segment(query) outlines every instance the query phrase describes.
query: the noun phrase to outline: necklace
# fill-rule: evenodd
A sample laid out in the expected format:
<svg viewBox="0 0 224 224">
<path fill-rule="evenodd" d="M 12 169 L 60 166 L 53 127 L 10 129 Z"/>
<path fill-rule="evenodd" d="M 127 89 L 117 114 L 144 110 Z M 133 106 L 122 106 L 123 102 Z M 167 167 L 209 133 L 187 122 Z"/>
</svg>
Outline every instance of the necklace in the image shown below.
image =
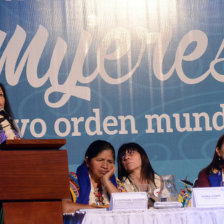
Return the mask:
<svg viewBox="0 0 224 224">
<path fill-rule="evenodd" d="M 103 188 L 102 190 L 102 185 L 101 184 L 96 188 L 94 190 L 95 201 L 97 205 L 104 205 L 103 200 L 104 202 L 103 197 L 103 193 L 102 195 Z"/>
</svg>

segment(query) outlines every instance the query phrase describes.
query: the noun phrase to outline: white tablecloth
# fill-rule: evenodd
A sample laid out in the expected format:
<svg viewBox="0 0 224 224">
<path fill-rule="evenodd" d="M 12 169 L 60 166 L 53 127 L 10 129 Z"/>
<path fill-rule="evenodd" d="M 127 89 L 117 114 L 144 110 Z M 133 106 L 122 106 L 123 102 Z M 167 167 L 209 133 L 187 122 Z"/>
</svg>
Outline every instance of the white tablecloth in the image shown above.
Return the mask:
<svg viewBox="0 0 224 224">
<path fill-rule="evenodd" d="M 201 208 L 203 209 L 195 208 L 178 208 L 176 209 L 151 209 L 143 211 L 118 211 L 94 210 L 79 211 L 71 218 L 70 216 L 70 222 L 64 222 L 67 224 L 74 224 L 78 223 L 87 224 L 224 224 L 224 208 Z"/>
</svg>

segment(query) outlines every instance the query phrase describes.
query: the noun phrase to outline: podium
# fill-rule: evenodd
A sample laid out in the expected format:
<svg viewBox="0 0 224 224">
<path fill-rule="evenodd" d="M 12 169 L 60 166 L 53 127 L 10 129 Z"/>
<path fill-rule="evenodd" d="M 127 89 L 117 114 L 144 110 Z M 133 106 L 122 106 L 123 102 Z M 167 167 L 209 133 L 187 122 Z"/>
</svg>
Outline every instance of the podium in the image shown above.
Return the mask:
<svg viewBox="0 0 224 224">
<path fill-rule="evenodd" d="M 61 199 L 66 198 L 70 198 L 68 174 L 68 165 L 67 150 L 60 150 L 58 149 L 66 143 L 66 139 L 33 139 L 23 139 L 21 140 L 7 140 L 5 144 L 0 145 L 0 199 L 3 203 L 4 213 L 4 224 L 63 224 L 63 216 Z"/>
</svg>

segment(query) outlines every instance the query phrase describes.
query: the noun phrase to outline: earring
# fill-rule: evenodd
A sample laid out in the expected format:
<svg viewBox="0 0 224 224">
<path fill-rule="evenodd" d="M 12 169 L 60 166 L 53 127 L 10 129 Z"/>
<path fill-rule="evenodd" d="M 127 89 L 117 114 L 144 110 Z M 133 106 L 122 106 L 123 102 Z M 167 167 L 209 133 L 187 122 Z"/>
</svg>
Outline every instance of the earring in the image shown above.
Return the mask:
<svg viewBox="0 0 224 224">
<path fill-rule="evenodd" d="M 220 155 L 218 159 L 220 161 L 221 160 Z"/>
</svg>

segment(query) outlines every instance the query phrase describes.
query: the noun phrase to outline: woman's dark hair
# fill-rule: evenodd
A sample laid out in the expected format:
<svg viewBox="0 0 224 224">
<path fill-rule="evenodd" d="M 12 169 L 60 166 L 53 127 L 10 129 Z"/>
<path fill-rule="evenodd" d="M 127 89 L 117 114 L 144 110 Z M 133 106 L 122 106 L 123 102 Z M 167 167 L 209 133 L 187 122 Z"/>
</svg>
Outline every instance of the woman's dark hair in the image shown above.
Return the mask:
<svg viewBox="0 0 224 224">
<path fill-rule="evenodd" d="M 92 158 L 96 157 L 98 154 L 105 150 L 111 150 L 113 155 L 113 159 L 115 160 L 115 152 L 114 148 L 109 142 L 102 140 L 97 140 L 93 142 L 89 145 L 89 146 L 85 154 L 85 157 L 88 157 L 88 161 L 90 162 Z"/>
<path fill-rule="evenodd" d="M 18 132 L 18 128 L 15 126 L 14 121 L 14 116 L 12 111 L 11 108 L 6 92 L 4 85 L 1 82 L 0 84 L 0 88 L 1 88 L 5 99 L 5 103 L 4 108 L 5 114 L 12 127 L 12 128 Z"/>
<path fill-rule="evenodd" d="M 13 115 L 9 102 L 6 92 L 5 88 L 1 82 L 0 84 L 0 88 L 2 89 L 5 100 L 5 104 L 4 109 L 7 114 L 12 118 L 13 118 Z"/>
<path fill-rule="evenodd" d="M 224 143 L 224 134 L 222 135 L 221 135 L 217 142 L 216 146 L 215 151 L 212 162 L 205 168 L 205 172 L 208 174 L 209 174 L 212 168 L 216 168 L 216 169 L 220 170 L 220 166 L 223 162 L 223 158 L 220 158 L 217 153 L 216 151 L 216 147 L 219 150 L 221 150 L 221 148 Z"/>
<path fill-rule="evenodd" d="M 139 144 L 135 143 L 126 143 L 121 146 L 118 151 L 117 163 L 118 165 L 118 177 L 121 181 L 123 177 L 128 177 L 129 175 L 129 174 L 125 169 L 122 164 L 122 157 L 126 151 L 127 150 L 131 149 L 137 151 L 140 155 L 142 163 L 141 172 L 142 179 L 147 180 L 148 182 L 152 181 L 155 185 L 154 179 L 154 175 L 155 173 L 152 167 L 147 155 L 145 151 Z"/>
</svg>

